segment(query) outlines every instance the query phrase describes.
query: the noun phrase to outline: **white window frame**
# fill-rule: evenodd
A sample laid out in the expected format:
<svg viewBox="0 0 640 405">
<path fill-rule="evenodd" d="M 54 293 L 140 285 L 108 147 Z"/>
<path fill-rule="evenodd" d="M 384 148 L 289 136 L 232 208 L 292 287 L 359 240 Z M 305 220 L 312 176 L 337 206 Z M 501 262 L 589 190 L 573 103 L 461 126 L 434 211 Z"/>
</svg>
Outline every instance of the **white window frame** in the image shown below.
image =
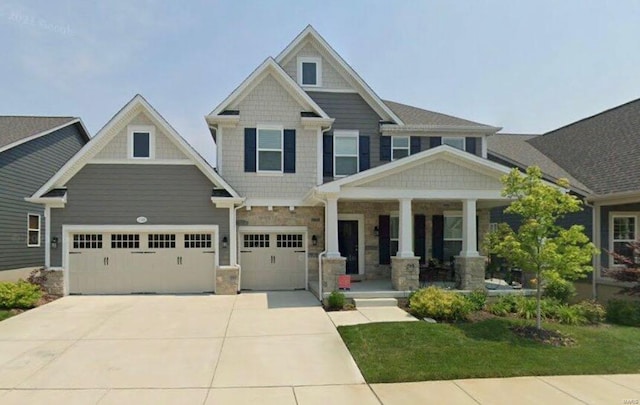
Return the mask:
<svg viewBox="0 0 640 405">
<path fill-rule="evenodd" d="M 42 223 L 42 219 L 40 214 L 32 213 L 27 213 L 27 247 L 40 247 L 41 245 L 41 237 Z M 37 229 L 33 228 L 30 227 L 30 218 L 33 216 L 38 218 L 38 227 Z M 38 233 L 37 244 L 31 244 L 30 241 L 30 237 L 29 237 L 31 232 L 36 232 Z"/>
<path fill-rule="evenodd" d="M 465 229 L 461 228 L 461 234 L 460 238 L 449 238 L 445 237 L 445 233 L 446 219 L 447 217 L 451 218 L 452 217 L 462 218 L 464 214 L 460 211 L 444 211 L 443 214 L 443 242 L 460 242 L 464 246 L 464 230 Z M 444 258 L 445 261 L 450 258 Z"/>
<path fill-rule="evenodd" d="M 395 159 L 394 156 L 394 150 L 406 150 L 407 152 L 407 157 L 411 155 L 411 141 L 410 136 L 391 136 L 391 159 L 392 161 L 397 160 L 402 158 Z M 407 146 L 405 147 L 400 147 L 394 146 L 394 141 L 398 139 L 406 139 L 407 141 Z"/>
<path fill-rule="evenodd" d="M 256 129 L 256 173 L 273 174 L 283 174 L 284 156 L 284 127 L 276 125 L 258 125 Z M 281 159 L 280 160 L 280 170 L 260 170 L 260 151 L 270 152 L 280 152 Z M 260 141 L 259 143 L 260 135 L 260 130 L 276 130 L 280 131 L 280 149 L 266 148 L 260 148 Z"/>
<path fill-rule="evenodd" d="M 456 136 L 448 136 L 446 137 L 442 137 L 442 145 L 446 145 L 446 140 L 454 140 L 459 141 L 457 140 L 462 140 L 462 148 L 456 148 L 458 147 L 452 145 L 448 145 L 448 146 L 464 151 L 466 151 L 466 137 Z"/>
<path fill-rule="evenodd" d="M 127 149 L 127 154 L 129 159 L 138 160 L 146 160 L 155 159 L 155 126 L 143 125 L 131 125 L 127 127 L 128 136 Z M 134 133 L 149 133 L 149 157 L 133 157 L 134 147 Z"/>
<path fill-rule="evenodd" d="M 609 239 L 608 243 L 610 252 L 614 252 L 614 242 L 633 242 L 638 240 L 638 221 L 640 213 L 636 212 L 611 212 L 609 220 Z M 633 239 L 616 239 L 614 231 L 614 218 L 634 218 L 634 232 Z M 623 264 L 616 264 L 613 256 L 609 255 L 609 267 L 620 267 L 625 265 Z"/>
<path fill-rule="evenodd" d="M 333 137 L 333 169 L 334 177 L 338 178 L 342 177 L 346 177 L 355 174 L 359 172 L 359 130 L 334 130 Z M 338 175 L 336 171 L 336 157 L 356 157 L 356 172 L 351 174 L 344 174 Z M 338 137 L 343 138 L 347 138 L 351 137 L 356 139 L 356 151 L 355 155 L 351 154 L 337 154 L 335 143 L 335 139 Z"/>
<path fill-rule="evenodd" d="M 297 76 L 299 85 L 306 87 L 322 87 L 322 59 L 318 57 L 297 57 Z M 316 84 L 303 84 L 303 63 L 316 63 Z"/>
</svg>

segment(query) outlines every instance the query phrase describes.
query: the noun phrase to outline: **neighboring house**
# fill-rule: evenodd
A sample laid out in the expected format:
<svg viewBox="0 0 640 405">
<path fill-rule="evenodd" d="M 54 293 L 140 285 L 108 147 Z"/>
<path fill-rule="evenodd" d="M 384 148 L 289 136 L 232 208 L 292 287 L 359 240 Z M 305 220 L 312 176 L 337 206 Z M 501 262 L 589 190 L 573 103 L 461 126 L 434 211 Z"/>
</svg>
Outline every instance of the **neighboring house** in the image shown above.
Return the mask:
<svg viewBox="0 0 640 405">
<path fill-rule="evenodd" d="M 45 266 L 45 244 L 49 242 L 44 237 L 48 220 L 43 207 L 23 200 L 39 188 L 77 152 L 89 141 L 89 134 L 79 118 L 73 117 L 5 116 L 0 116 L 0 280 L 13 280 L 26 277 L 33 268 Z"/>
<path fill-rule="evenodd" d="M 50 225 L 43 240 L 47 251 L 47 268 L 60 271 L 64 276 L 64 293 L 110 293 L 163 292 L 181 293 L 218 291 L 222 286 L 216 281 L 229 261 L 235 233 L 234 204 L 241 201 L 236 193 L 186 142 L 143 97 L 137 95 L 117 113 L 83 149 L 71 159 L 45 184 L 35 192 L 29 201 L 41 204 L 50 212 Z"/>
<path fill-rule="evenodd" d="M 565 222 L 584 224 L 594 243 L 602 252 L 594 259 L 595 277 L 592 277 L 594 295 L 602 299 L 609 296 L 620 285 L 605 276 L 605 270 L 618 265 L 608 253 L 614 251 L 631 257 L 639 252 L 630 252 L 626 244 L 640 237 L 638 226 L 640 219 L 640 161 L 640 98 L 573 123 L 542 135 L 528 138 L 498 135 L 492 138 L 489 144 L 489 154 L 492 159 L 502 159 L 520 167 L 536 164 L 548 173 L 553 173 L 555 177 L 565 177 L 569 179 L 573 191 L 584 199 L 586 210 L 581 214 L 568 217 Z"/>
</svg>

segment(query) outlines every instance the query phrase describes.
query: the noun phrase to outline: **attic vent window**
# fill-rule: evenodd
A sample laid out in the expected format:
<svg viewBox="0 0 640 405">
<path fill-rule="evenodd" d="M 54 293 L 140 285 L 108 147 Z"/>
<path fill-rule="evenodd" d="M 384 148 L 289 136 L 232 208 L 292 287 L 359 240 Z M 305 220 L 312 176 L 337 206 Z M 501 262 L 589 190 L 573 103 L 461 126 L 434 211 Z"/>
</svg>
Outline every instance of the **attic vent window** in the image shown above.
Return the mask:
<svg viewBox="0 0 640 405">
<path fill-rule="evenodd" d="M 128 128 L 129 138 L 128 148 L 129 152 L 128 154 L 130 159 L 153 159 L 155 154 L 155 128 L 152 126 L 131 126 Z"/>
<path fill-rule="evenodd" d="M 150 158 L 150 134 L 147 132 L 133 132 L 133 158 Z"/>
<path fill-rule="evenodd" d="M 314 58 L 302 57 L 298 59 L 298 81 L 300 85 L 305 86 L 310 86 L 317 87 L 321 86 L 321 58 Z"/>
</svg>

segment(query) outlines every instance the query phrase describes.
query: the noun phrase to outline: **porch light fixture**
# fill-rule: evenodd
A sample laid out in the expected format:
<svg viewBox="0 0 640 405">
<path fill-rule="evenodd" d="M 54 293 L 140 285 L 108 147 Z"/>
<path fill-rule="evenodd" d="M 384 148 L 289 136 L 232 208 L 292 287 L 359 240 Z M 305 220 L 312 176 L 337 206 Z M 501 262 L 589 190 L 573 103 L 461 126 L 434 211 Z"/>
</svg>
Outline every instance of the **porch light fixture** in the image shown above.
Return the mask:
<svg viewBox="0 0 640 405">
<path fill-rule="evenodd" d="M 223 248 L 227 248 L 228 244 L 228 239 L 225 235 L 222 240 L 222 246 Z"/>
<path fill-rule="evenodd" d="M 376 237 L 379 236 L 379 230 L 378 226 L 375 226 L 374 229 L 374 234 Z"/>
<path fill-rule="evenodd" d="M 311 241 L 313 246 L 317 246 L 318 240 L 317 236 L 316 235 L 312 235 Z"/>
</svg>

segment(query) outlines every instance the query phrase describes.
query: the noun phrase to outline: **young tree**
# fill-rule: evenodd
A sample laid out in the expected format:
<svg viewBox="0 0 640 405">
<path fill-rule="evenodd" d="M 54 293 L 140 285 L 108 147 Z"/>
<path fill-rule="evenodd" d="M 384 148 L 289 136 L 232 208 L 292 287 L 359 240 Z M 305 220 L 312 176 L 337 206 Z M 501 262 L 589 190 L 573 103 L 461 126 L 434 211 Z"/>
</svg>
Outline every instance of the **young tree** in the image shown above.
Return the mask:
<svg viewBox="0 0 640 405">
<path fill-rule="evenodd" d="M 503 196 L 514 199 L 505 210 L 506 213 L 515 214 L 521 217 L 521 225 L 515 232 L 506 224 L 501 224 L 496 231 L 488 235 L 487 244 L 489 251 L 527 272 L 536 273 L 537 303 L 537 328 L 541 330 L 541 315 L 540 304 L 543 281 L 556 276 L 568 280 L 575 280 L 584 276 L 592 270 L 590 263 L 597 250 L 584 233 L 584 226 L 574 225 L 567 229 L 558 226 L 556 222 L 566 214 L 581 211 L 583 202 L 567 192 L 568 182 L 563 179 L 558 181 L 557 186 L 549 185 L 542 180 L 542 173 L 538 167 L 529 167 L 524 175 L 516 169 L 512 170 L 509 175 L 503 176 L 502 181 L 504 185 Z"/>
</svg>

